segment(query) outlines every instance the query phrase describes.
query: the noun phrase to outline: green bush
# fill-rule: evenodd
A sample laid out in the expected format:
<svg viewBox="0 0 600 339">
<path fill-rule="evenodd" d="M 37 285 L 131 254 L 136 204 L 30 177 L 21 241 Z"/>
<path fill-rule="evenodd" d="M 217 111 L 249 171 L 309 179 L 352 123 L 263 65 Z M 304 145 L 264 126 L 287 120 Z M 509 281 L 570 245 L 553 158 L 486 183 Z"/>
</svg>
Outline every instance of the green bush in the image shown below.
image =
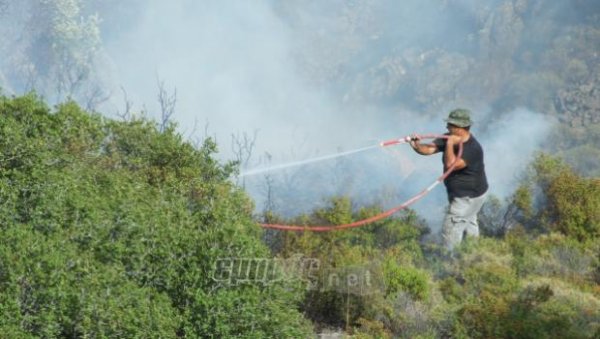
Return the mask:
<svg viewBox="0 0 600 339">
<path fill-rule="evenodd" d="M 429 296 L 429 281 L 427 273 L 412 267 L 403 266 L 395 261 L 391 258 L 385 262 L 383 269 L 386 291 L 387 294 L 395 294 L 399 292 L 405 292 L 415 299 L 420 300 L 426 300 Z"/>
<path fill-rule="evenodd" d="M 311 328 L 298 310 L 304 291 L 285 280 L 266 286 L 256 283 L 222 285 L 212 279 L 217 272 L 216 261 L 220 258 L 271 258 L 268 250 L 260 241 L 261 231 L 251 218 L 252 204 L 242 191 L 226 180 L 233 169 L 231 164 L 222 165 L 213 158 L 217 145 L 209 139 L 198 149 L 183 141 L 172 125 L 161 132 L 153 122 L 142 119 L 119 123 L 84 112 L 74 103 L 61 104 L 54 113 L 34 95 L 15 98 L 0 97 L 0 131 L 4 134 L 0 141 L 0 236 L 3 240 L 0 246 L 0 331 L 16 336 L 51 337 L 227 337 L 244 336 L 267 337 L 302 337 L 311 333 Z"/>
<path fill-rule="evenodd" d="M 541 196 L 536 214 L 519 206 L 533 217 L 528 220 L 539 223 L 549 231 L 557 231 L 581 241 L 594 241 L 600 234 L 600 182 L 597 178 L 586 178 L 578 175 L 559 159 L 543 154 L 539 154 L 533 163 L 530 178 L 530 189 L 539 192 Z"/>
</svg>

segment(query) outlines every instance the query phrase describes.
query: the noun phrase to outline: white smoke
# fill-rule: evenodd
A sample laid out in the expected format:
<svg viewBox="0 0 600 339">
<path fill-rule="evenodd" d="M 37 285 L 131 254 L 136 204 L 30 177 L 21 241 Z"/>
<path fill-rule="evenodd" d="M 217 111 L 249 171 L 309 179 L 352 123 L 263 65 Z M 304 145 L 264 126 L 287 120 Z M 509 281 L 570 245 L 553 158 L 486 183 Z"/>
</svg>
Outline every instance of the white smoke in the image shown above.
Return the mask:
<svg viewBox="0 0 600 339">
<path fill-rule="evenodd" d="M 257 136 L 248 167 L 274 165 L 374 145 L 381 141 L 414 133 L 444 133 L 446 112 L 457 106 L 471 108 L 480 124 L 475 124 L 473 131 L 484 147 L 491 193 L 505 198 L 514 189 L 518 174 L 529 162 L 532 152 L 541 148 L 551 125 L 545 116 L 522 109 L 506 114 L 496 121 L 481 108 L 489 104 L 460 96 L 460 79 L 473 62 L 478 49 L 472 34 L 482 34 L 480 29 L 500 0 L 412 1 L 365 0 L 325 2 L 319 1 L 168 1 L 155 0 L 123 2 L 113 0 L 104 2 L 92 2 L 103 20 L 102 32 L 107 79 L 112 79 L 112 98 L 100 111 L 111 113 L 124 110 L 123 88 L 135 111 L 146 111 L 151 118 L 158 118 L 157 83 L 163 80 L 168 91 L 178 91 L 174 118 L 185 135 L 202 138 L 208 121 L 208 134 L 217 138 L 223 160 L 234 157 L 230 144 L 232 134 L 246 133 Z M 266 202 L 267 179 L 279 182 L 272 194 L 281 213 L 291 215 L 323 206 L 326 197 L 338 194 L 348 195 L 359 206 L 376 202 L 391 208 L 426 187 L 442 173 L 441 156 L 421 157 L 404 144 L 362 154 L 242 180 L 248 191 L 256 199 L 259 212 Z M 439 224 L 446 201 L 444 187 L 440 186 L 413 207 L 434 226 Z M 4 57 L 11 52 L 7 46 L 0 46 L 0 82 Z M 455 90 L 455 97 L 439 98 L 436 94 L 450 92 L 442 85 Z M 2 32 L 13 32 L 16 24 L 0 25 Z M 481 73 L 475 82 L 486 82 L 486 75 Z M 423 93 L 412 93 L 414 86 L 421 86 Z M 415 107 L 439 107 L 417 112 Z M 445 75 L 432 72 L 439 68 L 446 70 Z M 436 106 L 427 106 L 428 101 L 440 101 Z"/>
<path fill-rule="evenodd" d="M 523 172 L 531 161 L 535 152 L 544 150 L 544 144 L 548 142 L 549 135 L 556 122 L 548 116 L 522 108 L 503 115 L 498 119 L 487 126 L 486 134 L 481 136 L 481 141 L 485 149 L 486 170 L 490 187 L 490 193 L 500 197 L 506 197 L 513 193 L 522 177 Z"/>
</svg>

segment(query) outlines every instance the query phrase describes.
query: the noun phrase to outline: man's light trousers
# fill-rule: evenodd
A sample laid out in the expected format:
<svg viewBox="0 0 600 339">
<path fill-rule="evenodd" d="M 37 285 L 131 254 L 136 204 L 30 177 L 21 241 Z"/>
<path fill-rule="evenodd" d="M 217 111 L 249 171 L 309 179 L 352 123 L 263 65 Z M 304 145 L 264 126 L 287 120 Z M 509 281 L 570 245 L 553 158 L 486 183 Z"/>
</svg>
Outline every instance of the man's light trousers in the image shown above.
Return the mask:
<svg viewBox="0 0 600 339">
<path fill-rule="evenodd" d="M 486 194 L 474 198 L 468 197 L 453 198 L 448 208 L 444 221 L 442 232 L 442 238 L 444 246 L 450 251 L 462 241 L 464 234 L 475 237 L 479 237 L 479 229 L 477 219 L 477 215 L 485 200 Z"/>
</svg>

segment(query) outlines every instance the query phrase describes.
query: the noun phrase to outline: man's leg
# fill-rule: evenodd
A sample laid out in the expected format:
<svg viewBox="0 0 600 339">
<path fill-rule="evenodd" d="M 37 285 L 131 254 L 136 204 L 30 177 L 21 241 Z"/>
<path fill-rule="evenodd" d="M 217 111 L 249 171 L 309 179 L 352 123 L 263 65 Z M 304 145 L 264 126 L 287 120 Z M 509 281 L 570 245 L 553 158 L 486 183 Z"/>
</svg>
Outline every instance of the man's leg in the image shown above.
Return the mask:
<svg viewBox="0 0 600 339">
<path fill-rule="evenodd" d="M 478 223 L 477 216 L 484 202 L 485 202 L 486 194 L 480 196 L 475 198 L 467 198 L 468 203 L 468 207 L 465 211 L 465 219 L 469 220 L 466 226 L 465 231 L 468 236 L 479 237 L 479 228 Z"/>
<path fill-rule="evenodd" d="M 447 214 L 446 214 L 442 231 L 443 242 L 445 247 L 449 250 L 451 250 L 462 241 L 463 235 L 465 232 L 470 236 L 479 237 L 479 230 L 477 222 L 477 215 L 485 200 L 485 194 L 476 198 L 465 197 L 459 198 L 453 198 L 449 206 Z"/>
<path fill-rule="evenodd" d="M 448 207 L 442 229 L 442 238 L 444 247 L 450 251 L 462 241 L 463 234 L 467 225 L 468 221 L 462 217 L 467 206 L 466 200 L 463 198 L 453 198 Z"/>
</svg>

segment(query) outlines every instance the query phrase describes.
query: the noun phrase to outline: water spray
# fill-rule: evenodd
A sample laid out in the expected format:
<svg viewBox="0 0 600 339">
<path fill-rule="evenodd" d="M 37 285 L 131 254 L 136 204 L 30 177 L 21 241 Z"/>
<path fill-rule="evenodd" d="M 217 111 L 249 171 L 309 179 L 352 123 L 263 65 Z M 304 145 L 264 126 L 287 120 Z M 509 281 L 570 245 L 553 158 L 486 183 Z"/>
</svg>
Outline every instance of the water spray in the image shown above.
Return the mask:
<svg viewBox="0 0 600 339">
<path fill-rule="evenodd" d="M 244 177 L 256 175 L 272 171 L 284 169 L 332 159 L 350 155 L 380 147 L 386 147 L 401 144 L 408 143 L 414 140 L 438 138 L 448 138 L 444 135 L 426 134 L 428 135 L 415 135 L 379 142 L 378 144 L 360 148 L 317 157 L 299 161 L 282 164 L 261 168 L 257 168 L 241 172 L 238 177 Z"/>
<path fill-rule="evenodd" d="M 254 169 L 250 170 L 240 173 L 239 177 L 243 177 L 255 175 L 271 171 L 283 169 L 291 167 L 299 166 L 321 161 L 328 160 L 339 157 L 346 156 L 379 147 L 381 145 L 374 145 L 352 150 L 346 151 L 328 155 L 326 155 L 309 159 L 283 164 L 271 166 L 264 168 Z"/>
</svg>

